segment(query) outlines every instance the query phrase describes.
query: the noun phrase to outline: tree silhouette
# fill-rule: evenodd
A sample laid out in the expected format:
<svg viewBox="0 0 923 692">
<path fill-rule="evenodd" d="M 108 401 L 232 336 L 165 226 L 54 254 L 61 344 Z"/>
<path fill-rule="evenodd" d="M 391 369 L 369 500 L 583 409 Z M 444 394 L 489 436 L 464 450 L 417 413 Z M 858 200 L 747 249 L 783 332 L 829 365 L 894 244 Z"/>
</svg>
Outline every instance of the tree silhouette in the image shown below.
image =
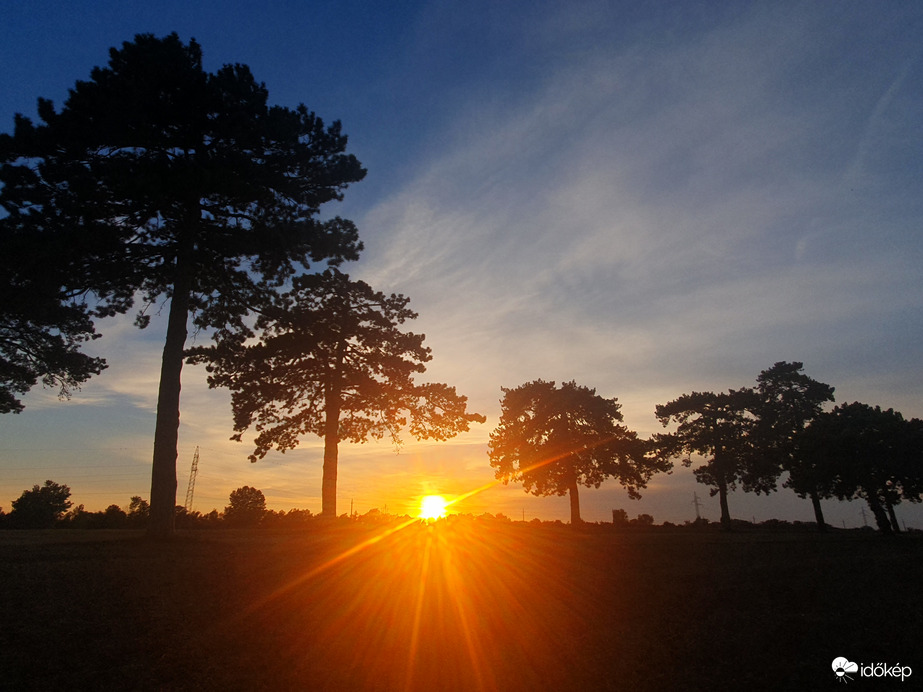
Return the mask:
<svg viewBox="0 0 923 692">
<path fill-rule="evenodd" d="M 644 444 L 633 431 L 620 424 L 623 419 L 617 399 L 605 399 L 594 390 L 568 381 L 557 387 L 554 382 L 536 380 L 512 389 L 503 388 L 500 423 L 490 436 L 489 455 L 496 477 L 505 483 L 521 481 L 526 492 L 539 496 L 569 494 L 572 525 L 580 523 L 579 485 L 598 488 L 607 477 L 616 477 L 632 498 L 640 497 L 639 491 L 655 472 L 669 470 L 670 462 L 646 457 Z"/>
<path fill-rule="evenodd" d="M 266 511 L 266 502 L 264 494 L 258 489 L 248 486 L 243 486 L 231 492 L 229 498 L 229 504 L 224 511 L 225 520 L 233 526 L 242 527 L 249 527 L 258 525 Z"/>
<path fill-rule="evenodd" d="M 101 525 L 106 528 L 121 528 L 128 523 L 128 515 L 118 505 L 112 504 L 103 511 Z"/>
<path fill-rule="evenodd" d="M 72 390 L 106 367 L 104 359 L 80 353 L 82 343 L 97 337 L 85 303 L 62 289 L 61 267 L 64 263 L 62 257 L 51 248 L 45 247 L 39 252 L 16 228 L 16 215 L 12 214 L 0 220 L 0 234 L 4 249 L 0 257 L 0 413 L 19 413 L 24 407 L 18 395 L 27 393 L 40 379 L 44 386 L 57 388 L 61 398 L 68 398 Z M 0 182 L 7 184 L 8 164 L 0 167 Z M 4 148 L 6 135 L 0 137 L 0 151 Z M 0 191 L 0 204 L 10 210 Z"/>
<path fill-rule="evenodd" d="M 799 454 L 803 455 L 815 481 L 823 490 L 843 500 L 866 499 L 881 532 L 900 531 L 893 507 L 902 501 L 919 502 L 923 491 L 923 422 L 918 419 L 905 420 L 899 412 L 855 402 L 835 407 L 831 412 L 819 415 L 799 437 Z"/>
<path fill-rule="evenodd" d="M 69 499 L 71 492 L 67 485 L 61 485 L 50 480 L 46 480 L 43 486 L 36 485 L 30 490 L 25 490 L 20 497 L 12 502 L 12 509 L 9 516 L 9 524 L 17 528 L 50 528 L 71 507 L 72 503 Z"/>
<path fill-rule="evenodd" d="M 429 348 L 423 345 L 424 335 L 401 331 L 399 325 L 415 317 L 405 296 L 376 292 L 365 282 L 353 281 L 339 270 L 329 269 L 323 273 L 296 277 L 291 291 L 281 295 L 274 306 L 266 306 L 255 326 L 260 338 L 256 344 L 247 341 L 253 334 L 250 330 L 222 331 L 216 347 L 189 350 L 192 362 L 207 362 L 210 386 L 230 387 L 236 440 L 254 423 L 257 433 L 252 463 L 274 448 L 283 451 L 294 448 L 302 435 L 313 434 L 324 438 L 322 515 L 335 517 L 339 441 L 362 442 L 389 434 L 397 441 L 405 425 L 414 438 L 444 440 L 468 429 L 470 422 L 484 422 L 484 416 L 466 411 L 467 398 L 457 394 L 454 387 L 439 383 L 415 384 L 413 374 L 423 372 L 431 357 Z"/>
<path fill-rule="evenodd" d="M 175 33 L 162 39 L 143 34 L 111 51 L 108 67 L 93 69 L 89 80 L 77 82 L 59 113 L 49 100 L 39 99 L 40 126 L 17 115 L 14 134 L 0 144 L 3 180 L 0 202 L 10 214 L 1 231 L 30 240 L 32 248 L 67 247 L 70 257 L 64 287 L 69 292 L 91 291 L 98 297 L 97 316 L 127 311 L 139 294 L 146 307 L 165 297 L 170 303 L 157 406 L 150 504 L 152 534 L 173 532 L 181 371 L 189 313 L 198 328 L 220 328 L 238 323 L 259 294 L 279 286 L 310 262 L 356 259 L 361 246 L 353 223 L 336 217 L 321 222 L 316 217 L 323 203 L 340 199 L 347 184 L 361 180 L 365 173 L 354 156 L 345 154 L 346 139 L 337 121 L 328 127 L 303 105 L 295 109 L 267 106 L 267 90 L 244 65 L 226 65 L 213 74 L 203 70 L 201 48 L 194 40 L 184 45 Z M 149 320 L 143 309 L 137 323 L 143 327 Z"/>
<path fill-rule="evenodd" d="M 793 489 L 801 498 L 810 497 L 819 531 L 826 530 L 820 499 L 831 495 L 823 490 L 824 481 L 816 476 L 813 464 L 798 452 L 798 437 L 810 422 L 822 413 L 824 403 L 834 401 L 834 387 L 809 378 L 803 371 L 803 364 L 799 362 L 777 362 L 770 368 L 761 372 L 757 379 L 757 393 L 760 398 L 757 427 L 755 433 L 758 453 L 774 460 L 789 476 L 783 485 Z"/>
<path fill-rule="evenodd" d="M 710 495 L 719 495 L 722 527 L 728 531 L 731 527 L 727 496 L 740 483 L 745 491 L 768 492 L 774 490 L 779 471 L 771 460 L 755 453 L 753 434 L 760 400 L 754 391 L 746 389 L 730 390 L 726 393 L 696 392 L 685 394 L 673 401 L 655 407 L 655 414 L 665 427 L 672 422 L 679 423 L 676 432 L 656 435 L 653 442 L 660 456 L 666 458 L 683 455 L 682 465 L 691 466 L 693 453 L 706 457 L 704 464 L 693 470 L 698 482 L 711 486 Z"/>
<path fill-rule="evenodd" d="M 139 496 L 131 496 L 127 515 L 129 521 L 133 526 L 142 527 L 146 524 L 149 518 L 150 508 L 149 504 L 146 500 Z"/>
</svg>

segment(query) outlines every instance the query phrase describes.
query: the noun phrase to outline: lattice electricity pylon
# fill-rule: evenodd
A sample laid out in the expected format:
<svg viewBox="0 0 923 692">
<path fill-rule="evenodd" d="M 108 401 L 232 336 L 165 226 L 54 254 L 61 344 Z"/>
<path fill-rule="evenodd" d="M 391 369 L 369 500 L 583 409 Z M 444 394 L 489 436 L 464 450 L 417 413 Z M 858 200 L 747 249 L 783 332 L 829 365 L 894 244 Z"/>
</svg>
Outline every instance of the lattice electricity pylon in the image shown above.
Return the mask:
<svg viewBox="0 0 923 692">
<path fill-rule="evenodd" d="M 184 506 L 187 512 L 191 512 L 192 508 L 195 484 L 197 473 L 199 457 L 199 447 L 196 446 L 192 462 L 185 502 Z"/>
</svg>

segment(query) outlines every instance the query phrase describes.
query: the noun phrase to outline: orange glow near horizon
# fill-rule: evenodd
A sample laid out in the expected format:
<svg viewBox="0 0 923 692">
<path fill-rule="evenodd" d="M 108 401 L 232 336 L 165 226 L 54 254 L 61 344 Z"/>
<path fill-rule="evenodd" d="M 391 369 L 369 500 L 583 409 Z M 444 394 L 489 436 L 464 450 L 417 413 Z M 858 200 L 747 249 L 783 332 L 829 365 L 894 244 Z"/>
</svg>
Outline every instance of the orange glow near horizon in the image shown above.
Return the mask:
<svg viewBox="0 0 923 692">
<path fill-rule="evenodd" d="M 569 589 L 568 564 L 548 563 L 547 552 L 560 538 L 541 532 L 525 533 L 511 522 L 489 522 L 457 513 L 446 519 L 448 509 L 515 477 L 499 478 L 461 494 L 416 496 L 418 510 L 416 518 L 382 516 L 379 523 L 330 522 L 330 531 L 305 534 L 305 553 L 283 571 L 284 577 L 251 600 L 247 609 L 231 617 L 236 624 L 262 617 L 270 628 L 281 618 L 301 617 L 311 622 L 318 602 L 330 604 L 337 616 L 314 621 L 321 640 L 330 644 L 330 659 L 361 662 L 361 667 L 347 666 L 359 679 L 359 686 L 409 690 L 448 689 L 501 690 L 509 685 L 509 671 L 515 669 L 517 685 L 527 689 L 542 689 L 560 668 L 562 651 L 556 644 L 573 619 L 575 593 Z M 304 653 L 297 640 L 288 644 L 295 664 Z M 564 455 L 547 458 L 523 470 L 529 471 L 562 459 Z M 591 613 L 592 602 L 575 607 Z M 524 603 L 538 604 L 538 611 L 523 607 Z M 350 636 L 343 636 L 348 622 Z M 435 482 L 425 490 L 437 490 Z"/>
</svg>

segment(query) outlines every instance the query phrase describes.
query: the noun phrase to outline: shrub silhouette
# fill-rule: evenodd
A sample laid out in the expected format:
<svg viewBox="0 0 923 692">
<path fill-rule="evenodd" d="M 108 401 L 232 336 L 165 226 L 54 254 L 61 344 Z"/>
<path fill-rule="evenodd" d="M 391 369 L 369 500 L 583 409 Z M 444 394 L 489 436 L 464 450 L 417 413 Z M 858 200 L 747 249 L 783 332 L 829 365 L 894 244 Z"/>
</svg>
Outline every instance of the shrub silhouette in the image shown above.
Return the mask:
<svg viewBox="0 0 923 692">
<path fill-rule="evenodd" d="M 20 497 L 12 502 L 12 510 L 9 516 L 9 525 L 18 528 L 49 528 L 53 527 L 62 514 L 70 508 L 72 503 L 69 499 L 71 492 L 67 485 L 60 485 L 50 480 L 46 480 L 43 486 L 36 485 L 30 490 L 25 490 Z"/>
</svg>

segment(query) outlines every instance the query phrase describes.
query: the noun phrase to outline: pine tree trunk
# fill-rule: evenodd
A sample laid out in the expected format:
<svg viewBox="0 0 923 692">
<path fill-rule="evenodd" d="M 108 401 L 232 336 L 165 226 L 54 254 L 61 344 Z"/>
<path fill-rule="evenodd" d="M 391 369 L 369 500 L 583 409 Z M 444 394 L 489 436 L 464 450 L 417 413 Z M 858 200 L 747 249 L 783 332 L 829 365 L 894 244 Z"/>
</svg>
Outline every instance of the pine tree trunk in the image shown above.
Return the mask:
<svg viewBox="0 0 923 692">
<path fill-rule="evenodd" d="M 570 521 L 572 526 L 575 526 L 581 523 L 579 495 L 578 485 L 576 479 L 572 480 L 569 488 L 570 510 L 571 517 Z"/>
<path fill-rule="evenodd" d="M 732 524 L 729 511 L 727 496 L 727 478 L 724 451 L 723 447 L 720 447 L 715 450 L 715 454 L 713 464 L 715 473 L 715 477 L 718 490 L 720 510 L 721 515 L 720 520 L 722 530 L 727 531 L 732 531 Z"/>
<path fill-rule="evenodd" d="M 172 293 L 165 344 L 163 350 L 157 407 L 153 453 L 150 510 L 148 528 L 149 535 L 161 538 L 170 537 L 174 534 L 177 480 L 176 468 L 180 411 L 181 378 L 192 280 L 191 254 L 194 243 L 192 231 L 183 234 L 178 244 Z M 189 214 L 193 224 L 197 221 L 197 208 Z"/>
<path fill-rule="evenodd" d="M 180 410 L 181 375 L 184 349 L 187 331 L 188 304 L 190 285 L 186 270 L 178 266 L 177 276 L 171 301 L 166 339 L 163 354 L 158 396 L 153 455 L 150 506 L 149 535 L 167 538 L 173 534 L 177 483 L 176 467 Z"/>
<path fill-rule="evenodd" d="M 727 498 L 727 484 L 722 476 L 718 483 L 719 499 L 721 515 L 720 521 L 723 530 L 730 531 L 732 527 Z"/>
<path fill-rule="evenodd" d="M 812 491 L 810 495 L 815 515 L 817 525 L 820 532 L 826 532 L 827 529 L 822 510 L 820 499 L 817 493 Z"/>
<path fill-rule="evenodd" d="M 324 445 L 324 454 L 322 484 L 322 517 L 331 518 L 336 518 L 338 446 L 338 411 L 332 411 L 328 403 L 326 410 Z"/>
<path fill-rule="evenodd" d="M 325 418 L 324 455 L 322 485 L 322 516 L 332 519 L 336 517 L 339 426 L 341 388 L 339 384 L 340 370 L 342 359 L 342 343 L 337 348 L 336 360 L 328 373 L 328 380 L 325 386 Z"/>
</svg>

